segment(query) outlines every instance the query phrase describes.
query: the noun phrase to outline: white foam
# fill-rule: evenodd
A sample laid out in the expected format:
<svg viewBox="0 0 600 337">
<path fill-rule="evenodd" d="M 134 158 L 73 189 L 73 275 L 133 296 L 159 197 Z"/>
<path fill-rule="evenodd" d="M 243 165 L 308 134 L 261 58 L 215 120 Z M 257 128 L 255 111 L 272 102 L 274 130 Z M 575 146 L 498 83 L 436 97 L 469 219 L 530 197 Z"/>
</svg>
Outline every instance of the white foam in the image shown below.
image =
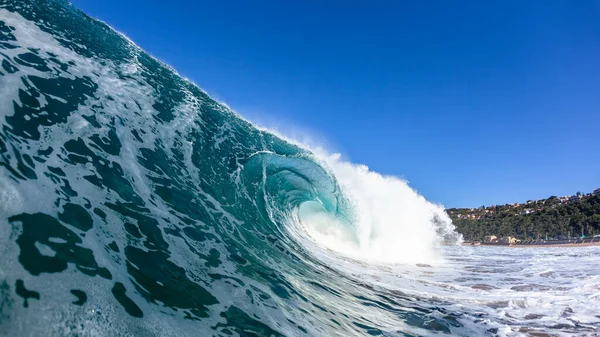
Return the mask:
<svg viewBox="0 0 600 337">
<path fill-rule="evenodd" d="M 6 218 L 18 212 L 23 206 L 23 198 L 21 194 L 13 182 L 10 181 L 5 175 L 4 171 L 0 169 L 0 218 Z"/>
</svg>

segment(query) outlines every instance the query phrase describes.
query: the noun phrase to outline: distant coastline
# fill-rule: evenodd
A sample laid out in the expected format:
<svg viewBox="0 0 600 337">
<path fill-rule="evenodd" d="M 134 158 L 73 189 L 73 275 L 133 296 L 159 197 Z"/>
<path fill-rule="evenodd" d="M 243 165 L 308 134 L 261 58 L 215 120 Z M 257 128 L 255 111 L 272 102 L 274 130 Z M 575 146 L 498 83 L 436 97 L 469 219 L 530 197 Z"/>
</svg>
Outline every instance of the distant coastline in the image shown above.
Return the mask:
<svg viewBox="0 0 600 337">
<path fill-rule="evenodd" d="M 557 247 L 570 248 L 583 247 L 600 246 L 600 238 L 592 238 L 590 239 L 568 240 L 555 241 L 535 240 L 530 240 L 530 242 L 520 242 L 515 244 L 499 243 L 473 242 L 466 242 L 461 245 L 465 246 L 478 247 L 482 246 L 491 247 L 522 248 L 552 248 Z"/>
<path fill-rule="evenodd" d="M 482 206 L 478 208 L 452 208 L 445 210 L 456 227 L 457 232 L 463 235 L 465 241 L 505 245 L 511 244 L 522 245 L 533 242 L 550 241 L 541 245 L 545 246 L 552 244 L 557 246 L 584 239 L 588 240 L 593 238 L 600 239 L 600 187 L 589 193 L 578 193 L 561 197 L 553 196 L 546 199 L 532 200 L 522 203 L 499 205 Z"/>
</svg>

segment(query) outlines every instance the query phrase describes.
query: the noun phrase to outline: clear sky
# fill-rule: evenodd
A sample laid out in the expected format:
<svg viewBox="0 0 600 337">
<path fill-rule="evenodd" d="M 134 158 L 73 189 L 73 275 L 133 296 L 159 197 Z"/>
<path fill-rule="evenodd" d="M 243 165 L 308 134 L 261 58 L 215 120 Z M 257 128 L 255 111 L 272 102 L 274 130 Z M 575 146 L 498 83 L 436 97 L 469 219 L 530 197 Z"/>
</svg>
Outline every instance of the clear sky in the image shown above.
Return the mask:
<svg viewBox="0 0 600 337">
<path fill-rule="evenodd" d="M 584 192 L 600 187 L 600 1 L 590 1 L 391 1 L 264 1 L 120 0 L 72 0 L 74 6 L 120 30 L 148 52 L 167 63 L 246 117 L 292 132 L 299 130 L 326 141 L 328 149 L 381 173 L 403 177 L 428 199 L 452 207 L 489 205 Z"/>
</svg>

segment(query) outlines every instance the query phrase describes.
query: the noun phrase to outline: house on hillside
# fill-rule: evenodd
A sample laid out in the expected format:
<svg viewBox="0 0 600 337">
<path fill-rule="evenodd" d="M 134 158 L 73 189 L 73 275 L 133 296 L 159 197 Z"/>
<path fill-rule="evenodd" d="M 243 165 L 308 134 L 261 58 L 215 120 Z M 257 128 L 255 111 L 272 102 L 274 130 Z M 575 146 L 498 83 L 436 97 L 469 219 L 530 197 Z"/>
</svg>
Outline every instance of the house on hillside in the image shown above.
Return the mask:
<svg viewBox="0 0 600 337">
<path fill-rule="evenodd" d="M 569 201 L 577 201 L 581 199 L 582 198 L 581 194 L 575 194 L 577 195 L 573 195 L 569 197 Z"/>
<path fill-rule="evenodd" d="M 599 188 L 595 190 L 593 192 L 594 195 L 600 195 L 600 188 Z"/>
<path fill-rule="evenodd" d="M 504 237 L 498 240 L 496 240 L 500 243 L 511 245 L 515 244 L 520 241 L 517 238 L 509 236 L 508 237 Z"/>
<path fill-rule="evenodd" d="M 497 236 L 493 235 L 490 235 L 485 237 L 484 242 L 488 243 L 497 242 Z"/>
</svg>

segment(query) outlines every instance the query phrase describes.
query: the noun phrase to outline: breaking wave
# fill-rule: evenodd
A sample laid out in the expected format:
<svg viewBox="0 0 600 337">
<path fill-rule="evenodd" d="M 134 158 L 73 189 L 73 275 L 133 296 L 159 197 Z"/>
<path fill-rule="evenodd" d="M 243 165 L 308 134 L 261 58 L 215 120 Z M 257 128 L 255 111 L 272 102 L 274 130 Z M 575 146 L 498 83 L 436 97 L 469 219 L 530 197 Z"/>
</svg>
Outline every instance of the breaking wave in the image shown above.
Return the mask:
<svg viewBox="0 0 600 337">
<path fill-rule="evenodd" d="M 449 261 L 444 251 L 461 240 L 442 207 L 428 202 L 400 179 L 381 175 L 317 149 L 312 149 L 251 124 L 103 23 L 89 18 L 65 1 L 3 1 L 0 8 L 0 254 L 0 335 L 235 335 L 246 336 L 293 335 L 394 335 L 484 331 L 507 324 L 491 320 L 490 326 L 471 326 L 478 314 L 465 312 L 412 286 L 426 282 L 414 276 L 433 265 L 445 266 Z"/>
</svg>

